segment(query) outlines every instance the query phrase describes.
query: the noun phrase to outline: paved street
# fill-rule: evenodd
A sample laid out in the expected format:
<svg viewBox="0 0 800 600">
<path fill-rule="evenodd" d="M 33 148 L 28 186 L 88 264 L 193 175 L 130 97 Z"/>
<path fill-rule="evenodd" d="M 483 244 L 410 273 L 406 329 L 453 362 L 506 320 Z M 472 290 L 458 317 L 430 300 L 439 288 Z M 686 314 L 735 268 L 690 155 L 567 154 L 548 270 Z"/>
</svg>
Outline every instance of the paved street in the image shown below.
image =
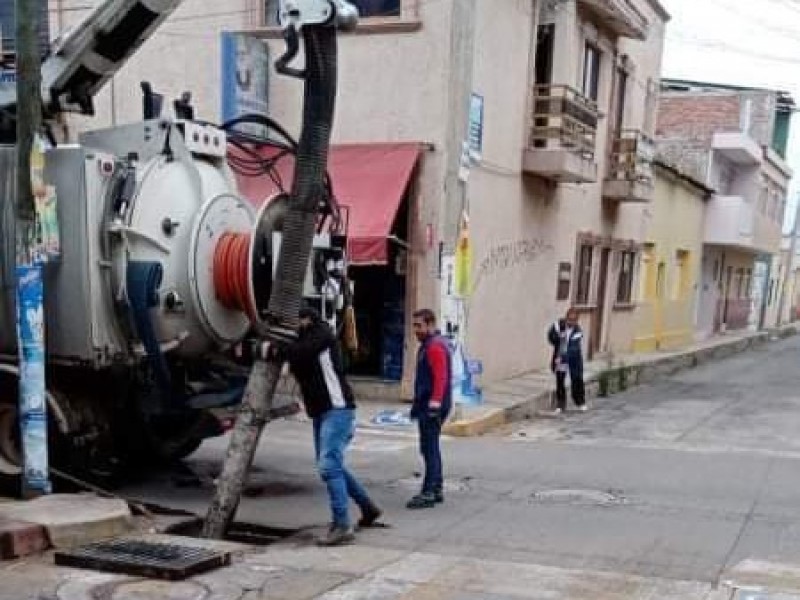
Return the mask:
<svg viewBox="0 0 800 600">
<path fill-rule="evenodd" d="M 513 598 L 730 598 L 730 591 L 713 591 L 717 583 L 734 577 L 728 571 L 746 559 L 800 565 L 800 369 L 800 338 L 794 338 L 609 399 L 599 399 L 589 414 L 570 413 L 564 418 L 523 423 L 478 439 L 447 440 L 448 496 L 444 507 L 413 514 L 402 507 L 418 485 L 414 435 L 411 429 L 364 427 L 359 434 L 350 462 L 387 512 L 388 528 L 361 533 L 357 547 L 326 556 L 303 545 L 277 547 L 256 560 L 296 567 L 337 562 L 354 552 L 351 570 L 330 568 L 329 579 L 314 593 L 335 589 L 325 598 Z M 308 423 L 298 420 L 271 425 L 259 451 L 248 493 L 239 513 L 240 521 L 284 528 L 322 528 L 327 520 L 324 492 L 312 468 Z M 124 492 L 153 502 L 203 512 L 225 445 L 222 439 L 204 445 L 188 462 L 204 480 L 202 487 L 185 486 L 168 474 L 133 484 Z M 454 595 L 425 595 L 421 584 L 462 591 Z M 0 598 L 16 598 L 3 592 L 6 576 L 0 576 Z"/>
</svg>

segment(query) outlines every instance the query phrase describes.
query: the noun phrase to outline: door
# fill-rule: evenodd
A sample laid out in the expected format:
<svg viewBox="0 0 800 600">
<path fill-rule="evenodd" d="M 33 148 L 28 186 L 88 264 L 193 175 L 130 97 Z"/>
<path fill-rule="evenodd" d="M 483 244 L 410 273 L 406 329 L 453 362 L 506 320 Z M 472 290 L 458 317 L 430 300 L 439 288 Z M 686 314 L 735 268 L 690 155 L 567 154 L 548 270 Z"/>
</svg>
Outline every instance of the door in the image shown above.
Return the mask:
<svg viewBox="0 0 800 600">
<path fill-rule="evenodd" d="M 722 311 L 720 329 L 724 331 L 727 327 L 729 315 L 729 302 L 733 281 L 733 266 L 727 266 L 725 282 L 722 292 Z"/>
<path fill-rule="evenodd" d="M 546 24 L 539 27 L 537 39 L 535 70 L 535 81 L 537 85 L 542 85 L 551 83 L 552 79 L 554 48 L 555 24 Z"/>
<path fill-rule="evenodd" d="M 590 357 L 601 351 L 604 328 L 604 324 L 606 313 L 606 303 L 608 283 L 608 274 L 611 252 L 610 248 L 602 248 L 598 274 L 597 305 L 594 315 L 592 329 Z"/>
</svg>

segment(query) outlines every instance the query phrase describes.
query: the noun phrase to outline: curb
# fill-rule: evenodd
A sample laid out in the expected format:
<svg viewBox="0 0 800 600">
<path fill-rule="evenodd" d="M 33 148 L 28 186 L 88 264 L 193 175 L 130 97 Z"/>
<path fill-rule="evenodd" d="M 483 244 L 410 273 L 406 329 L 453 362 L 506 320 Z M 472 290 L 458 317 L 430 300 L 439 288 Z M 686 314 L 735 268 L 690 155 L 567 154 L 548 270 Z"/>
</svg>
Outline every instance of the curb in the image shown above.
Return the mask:
<svg viewBox="0 0 800 600">
<path fill-rule="evenodd" d="M 737 355 L 772 342 L 798 335 L 800 325 L 791 325 L 780 329 L 761 332 L 745 337 L 729 340 L 723 339 L 707 347 L 672 353 L 658 357 L 645 359 L 627 366 L 623 365 L 586 375 L 586 394 L 588 399 L 612 395 L 644 384 L 648 384 L 707 363 L 717 361 Z M 555 388 L 549 385 L 506 407 L 479 407 L 474 415 L 463 415 L 464 408 L 456 409 L 455 418 L 443 427 L 443 433 L 453 437 L 477 437 L 508 424 L 533 419 L 550 408 Z M 604 387 L 606 394 L 600 394 Z"/>
<path fill-rule="evenodd" d="M 22 558 L 43 552 L 50 547 L 49 537 L 45 528 L 37 524 L 21 521 L 4 519 L 0 518 L 0 560 L 9 560 Z"/>
</svg>

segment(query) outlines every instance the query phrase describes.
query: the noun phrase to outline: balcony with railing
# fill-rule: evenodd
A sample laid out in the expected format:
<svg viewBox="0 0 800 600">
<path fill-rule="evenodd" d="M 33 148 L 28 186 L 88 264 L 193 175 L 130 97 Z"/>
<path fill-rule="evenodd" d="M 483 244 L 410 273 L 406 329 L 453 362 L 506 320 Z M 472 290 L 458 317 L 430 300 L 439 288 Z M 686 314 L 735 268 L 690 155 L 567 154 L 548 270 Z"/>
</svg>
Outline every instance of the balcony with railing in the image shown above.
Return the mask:
<svg viewBox="0 0 800 600">
<path fill-rule="evenodd" d="M 640 130 L 621 130 L 619 135 L 613 142 L 608 174 L 603 184 L 603 197 L 614 201 L 643 203 L 652 201 L 654 196 L 654 179 L 652 167 L 655 151 L 654 141 Z"/>
<path fill-rule="evenodd" d="M 596 136 L 599 113 L 597 104 L 573 88 L 562 85 L 537 85 L 534 89 L 532 124 L 527 148 L 524 152 L 523 168 L 527 173 L 557 182 L 576 183 L 591 183 L 597 181 Z"/>
<path fill-rule="evenodd" d="M 615 34 L 622 37 L 626 37 L 643 41 L 647 39 L 649 24 L 645 17 L 631 0 L 578 0 L 578 5 L 584 10 L 589 12 Z"/>
</svg>

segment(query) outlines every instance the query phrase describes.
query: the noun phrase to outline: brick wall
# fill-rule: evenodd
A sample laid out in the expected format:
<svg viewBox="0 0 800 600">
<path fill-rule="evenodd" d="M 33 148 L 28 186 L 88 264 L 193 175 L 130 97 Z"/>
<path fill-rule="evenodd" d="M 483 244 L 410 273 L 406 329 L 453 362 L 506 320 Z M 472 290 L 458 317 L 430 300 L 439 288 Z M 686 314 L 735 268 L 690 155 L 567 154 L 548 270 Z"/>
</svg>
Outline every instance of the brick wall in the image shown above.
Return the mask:
<svg viewBox="0 0 800 600">
<path fill-rule="evenodd" d="M 740 97 L 736 95 L 708 94 L 673 95 L 668 93 L 661 96 L 658 115 L 657 136 L 666 139 L 678 139 L 708 142 L 715 131 L 739 131 L 741 110 Z"/>
</svg>

